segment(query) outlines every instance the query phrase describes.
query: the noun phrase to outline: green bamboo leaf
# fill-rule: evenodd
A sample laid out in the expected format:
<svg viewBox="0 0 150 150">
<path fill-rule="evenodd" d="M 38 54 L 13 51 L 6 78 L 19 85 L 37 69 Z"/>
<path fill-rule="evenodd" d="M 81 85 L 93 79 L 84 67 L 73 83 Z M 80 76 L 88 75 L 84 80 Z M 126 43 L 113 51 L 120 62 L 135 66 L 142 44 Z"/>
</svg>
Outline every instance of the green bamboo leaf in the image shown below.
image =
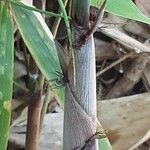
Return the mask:
<svg viewBox="0 0 150 150">
<path fill-rule="evenodd" d="M 60 66 L 59 60 L 52 33 L 51 33 L 44 20 L 40 13 L 35 12 L 19 6 L 15 5 L 11 2 L 11 9 L 13 13 L 13 15 L 19 30 L 31 54 L 38 66 L 41 71 L 44 75 L 49 82 L 50 80 L 50 84 L 54 89 L 53 91 L 59 100 L 63 100 L 64 96 L 64 88 L 55 88 L 57 86 L 61 86 L 56 84 L 58 78 L 60 80 L 62 73 L 63 75 L 62 70 Z"/>
<path fill-rule="evenodd" d="M 91 0 L 91 5 L 98 7 L 103 1 L 104 0 Z"/>
<path fill-rule="evenodd" d="M 99 147 L 100 150 L 112 150 L 111 146 L 108 139 L 106 138 L 102 139 L 98 139 L 98 143 Z"/>
<path fill-rule="evenodd" d="M 5 3 L 3 2 L 4 1 L 0 2 L 0 149 L 2 150 L 6 150 L 8 138 L 8 134 L 10 121 L 11 107 L 12 92 L 13 78 L 13 58 L 14 54 L 13 50 L 14 50 L 13 44 L 14 46 L 13 32 L 12 21 L 9 15 L 8 10 Z"/>
<path fill-rule="evenodd" d="M 150 18 L 149 18 L 142 13 L 132 1 L 133 0 L 107 0 L 107 2 L 105 10 L 110 13 L 118 16 L 134 20 L 149 24 L 150 24 Z M 103 0 L 91 0 L 92 4 L 96 6 L 96 5 L 101 1 Z"/>
<path fill-rule="evenodd" d="M 30 10 L 38 12 L 42 14 L 44 14 L 50 17 L 58 17 L 62 18 L 63 16 L 60 14 L 58 14 L 51 12 L 43 10 L 33 7 L 26 5 L 18 1 L 14 0 L 6 0 L 9 2 L 13 4 L 24 8 Z M 68 19 L 69 19 L 69 18 L 68 17 Z"/>
</svg>

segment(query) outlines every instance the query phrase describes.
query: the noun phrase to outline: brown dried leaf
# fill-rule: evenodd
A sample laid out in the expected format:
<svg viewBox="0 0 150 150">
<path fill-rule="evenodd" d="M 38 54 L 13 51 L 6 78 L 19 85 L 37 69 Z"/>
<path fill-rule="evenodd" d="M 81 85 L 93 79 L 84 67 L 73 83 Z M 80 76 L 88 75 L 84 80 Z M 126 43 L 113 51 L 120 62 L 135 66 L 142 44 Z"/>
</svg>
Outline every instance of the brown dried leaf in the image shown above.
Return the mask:
<svg viewBox="0 0 150 150">
<path fill-rule="evenodd" d="M 98 101 L 98 118 L 105 130 L 106 131 L 108 131 L 108 137 L 111 143 L 112 147 L 113 150 L 126 150 L 128 149 L 139 141 L 146 133 L 149 129 L 150 125 L 150 118 L 149 120 L 150 112 L 150 94 L 148 93 L 144 93 L 146 94 L 142 94 L 115 99 L 103 101 Z"/>
<path fill-rule="evenodd" d="M 150 17 L 150 0 L 135 0 L 136 5 L 137 5 L 142 12 L 149 17 Z"/>
<path fill-rule="evenodd" d="M 134 145 L 134 146 L 129 149 L 130 150 L 134 150 L 139 148 L 137 147 L 141 147 L 143 143 L 147 141 L 149 143 L 150 143 L 149 139 L 150 141 L 150 129 L 144 136 L 143 138 L 139 140 L 139 142 Z M 147 149 L 150 148 L 150 146 L 148 147 L 149 144 L 147 144 Z"/>
<path fill-rule="evenodd" d="M 135 85 L 139 80 L 141 77 L 143 70 L 144 70 L 147 63 L 148 62 L 147 55 L 143 54 L 144 55 L 140 54 L 139 55 L 134 61 L 125 73 L 123 77 L 115 84 L 113 88 L 111 88 L 111 90 L 106 94 L 105 99 L 115 98 L 123 96 L 129 93 Z"/>
</svg>

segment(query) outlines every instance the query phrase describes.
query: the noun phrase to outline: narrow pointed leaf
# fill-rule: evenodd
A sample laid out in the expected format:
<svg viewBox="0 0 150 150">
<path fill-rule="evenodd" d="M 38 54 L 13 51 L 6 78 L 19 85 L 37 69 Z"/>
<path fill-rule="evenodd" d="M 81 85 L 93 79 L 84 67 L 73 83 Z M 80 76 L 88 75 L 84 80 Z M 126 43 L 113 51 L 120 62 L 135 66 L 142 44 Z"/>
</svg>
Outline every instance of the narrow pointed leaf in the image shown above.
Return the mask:
<svg viewBox="0 0 150 150">
<path fill-rule="evenodd" d="M 14 51 L 13 44 L 14 46 L 13 32 L 12 21 L 9 15 L 8 10 L 4 2 L 0 2 L 0 149 L 2 150 L 6 150 L 8 137 L 9 126 L 10 122 L 11 108 L 12 90 L 13 80 L 13 58 L 14 54 L 13 49 Z"/>
<path fill-rule="evenodd" d="M 98 7 L 103 1 L 104 0 L 91 0 L 91 5 Z"/>
<path fill-rule="evenodd" d="M 150 24 L 150 18 L 149 18 L 142 13 L 132 1 L 133 0 L 107 0 L 107 2 L 105 10 L 110 13 L 118 16 L 134 20 L 149 24 Z M 102 1 L 103 0 L 91 0 L 92 4 L 96 6 L 98 3 Z"/>
<path fill-rule="evenodd" d="M 112 150 L 112 148 L 108 139 L 106 138 L 102 139 L 98 139 L 98 143 L 99 147 L 100 150 Z"/>
<path fill-rule="evenodd" d="M 35 12 L 18 6 L 11 3 L 11 7 L 13 14 L 15 20 L 19 30 L 32 56 L 37 64 L 39 68 L 51 85 L 58 86 L 54 83 L 56 83 L 57 79 L 60 79 L 60 75 L 62 75 L 62 70 L 60 66 L 59 60 L 52 33 L 50 31 L 40 13 Z M 53 90 L 59 100 L 63 99 L 64 88 L 56 88 Z"/>
</svg>

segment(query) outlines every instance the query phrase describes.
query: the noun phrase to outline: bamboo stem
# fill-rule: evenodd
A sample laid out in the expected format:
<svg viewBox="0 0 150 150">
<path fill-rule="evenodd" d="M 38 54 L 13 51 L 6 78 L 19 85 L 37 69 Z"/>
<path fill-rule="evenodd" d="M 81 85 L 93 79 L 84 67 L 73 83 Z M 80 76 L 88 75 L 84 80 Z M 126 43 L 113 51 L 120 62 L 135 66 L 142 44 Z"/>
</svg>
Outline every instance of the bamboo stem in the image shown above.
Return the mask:
<svg viewBox="0 0 150 150">
<path fill-rule="evenodd" d="M 74 58 L 75 56 L 75 69 L 70 65 L 68 72 L 68 76 L 69 84 L 68 82 L 70 89 L 66 88 L 65 110 L 64 111 L 64 135 L 63 142 L 64 148 L 65 150 L 76 149 L 82 145 L 95 134 L 97 129 L 96 108 L 96 83 L 95 58 L 95 54 L 93 36 L 90 36 L 90 37 L 82 47 L 74 52 L 75 53 Z M 97 150 L 98 146 L 96 140 L 94 140 L 88 148 L 90 150 Z"/>
<path fill-rule="evenodd" d="M 72 18 L 77 20 L 77 24 L 82 27 L 85 28 L 87 28 L 89 25 L 89 12 L 90 4 L 90 0 L 71 0 L 73 1 L 72 6 Z"/>
<path fill-rule="evenodd" d="M 43 102 L 42 97 L 44 81 L 44 77 L 42 73 L 40 72 L 36 81 L 36 84 L 34 85 L 32 85 L 35 90 L 32 97 L 31 97 L 28 108 L 28 114 L 27 125 L 26 142 L 26 150 L 37 150 L 38 148 L 40 132 L 40 123 L 41 113 Z M 37 69 L 38 69 L 36 64 L 32 58 L 32 62 L 34 63 L 30 63 L 30 67 L 29 67 L 31 75 L 36 73 Z M 29 91 L 32 92 L 34 91 Z M 43 8 L 43 5 L 42 6 Z"/>
<path fill-rule="evenodd" d="M 41 112 L 40 121 L 40 131 L 41 133 L 43 123 L 44 117 L 46 113 L 47 108 L 51 95 L 51 89 L 49 84 L 48 86 L 44 100 Z"/>
<path fill-rule="evenodd" d="M 40 90 L 38 91 L 31 97 L 29 106 L 28 107 L 28 114 L 27 125 L 26 142 L 26 150 L 36 150 L 38 149 L 39 137 L 39 126 L 41 110 L 42 102 L 41 97 L 42 99 L 42 91 Z"/>
<path fill-rule="evenodd" d="M 68 72 L 68 83 L 66 89 L 66 94 L 64 114 L 64 126 L 63 149 L 68 150 L 78 150 L 83 149 L 94 150 L 98 150 L 98 144 L 96 139 L 90 140 L 97 132 L 97 119 L 96 114 L 97 110 L 96 105 L 96 82 L 95 49 L 93 37 L 92 33 L 88 37 L 83 43 L 80 47 L 76 46 L 74 48 L 72 59 L 69 65 Z M 90 0 L 73 0 L 72 20 L 73 24 L 73 38 L 77 38 L 77 34 L 80 29 L 76 27 L 76 25 L 81 26 L 81 29 L 87 29 L 89 22 L 89 6 Z M 84 18 L 87 21 L 83 22 Z M 73 39 L 74 42 L 77 39 Z M 89 141 L 89 143 L 85 142 Z"/>
</svg>

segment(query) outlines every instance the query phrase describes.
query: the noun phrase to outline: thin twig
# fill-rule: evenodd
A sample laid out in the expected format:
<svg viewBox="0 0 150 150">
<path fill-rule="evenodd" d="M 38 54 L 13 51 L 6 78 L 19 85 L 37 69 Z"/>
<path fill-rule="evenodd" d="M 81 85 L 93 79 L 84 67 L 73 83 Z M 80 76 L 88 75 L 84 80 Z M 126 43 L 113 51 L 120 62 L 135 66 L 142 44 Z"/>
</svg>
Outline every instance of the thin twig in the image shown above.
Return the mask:
<svg viewBox="0 0 150 150">
<path fill-rule="evenodd" d="M 132 55 L 136 53 L 134 52 L 130 52 L 132 53 L 129 53 L 125 55 L 121 58 L 116 61 L 107 67 L 102 70 L 101 70 L 96 73 L 96 77 L 100 76 L 101 75 L 110 69 L 123 61 L 128 58 L 132 56 L 134 56 Z"/>
<path fill-rule="evenodd" d="M 57 31 L 59 27 L 61 20 L 61 18 L 56 18 L 53 25 L 52 32 L 54 37 L 56 37 Z M 65 0 L 64 3 L 65 8 L 68 2 L 68 0 Z M 58 12 L 62 15 L 62 13 L 60 13 L 61 11 L 60 9 Z"/>
<path fill-rule="evenodd" d="M 66 26 L 68 37 L 70 47 L 71 49 L 72 41 L 72 36 L 71 32 L 70 25 L 67 14 L 65 8 L 64 4 L 62 0 L 58 0 L 58 2 L 60 6 L 61 10 L 63 14 L 64 21 Z"/>
</svg>

